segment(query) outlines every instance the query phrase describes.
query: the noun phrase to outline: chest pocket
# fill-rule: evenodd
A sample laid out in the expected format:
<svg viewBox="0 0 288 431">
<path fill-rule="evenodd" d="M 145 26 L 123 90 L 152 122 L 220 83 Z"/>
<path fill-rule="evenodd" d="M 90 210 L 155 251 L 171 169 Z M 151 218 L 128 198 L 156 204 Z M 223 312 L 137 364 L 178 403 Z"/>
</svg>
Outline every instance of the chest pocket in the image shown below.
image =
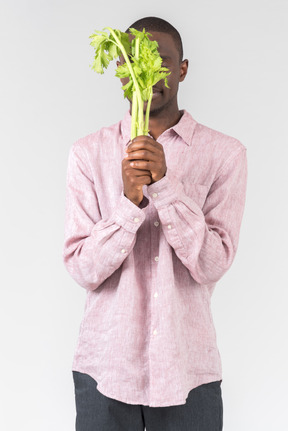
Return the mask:
<svg viewBox="0 0 288 431">
<path fill-rule="evenodd" d="M 198 206 L 202 209 L 206 200 L 209 191 L 209 187 L 208 186 L 194 183 L 188 183 L 184 184 L 184 189 L 186 194 L 197 203 Z"/>
</svg>

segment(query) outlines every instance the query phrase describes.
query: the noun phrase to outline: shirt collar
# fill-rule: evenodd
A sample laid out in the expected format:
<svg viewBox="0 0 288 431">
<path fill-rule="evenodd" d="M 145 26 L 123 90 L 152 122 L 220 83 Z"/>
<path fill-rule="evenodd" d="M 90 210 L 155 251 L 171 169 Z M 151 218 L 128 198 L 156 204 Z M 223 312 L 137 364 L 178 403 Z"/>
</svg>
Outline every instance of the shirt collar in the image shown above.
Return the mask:
<svg viewBox="0 0 288 431">
<path fill-rule="evenodd" d="M 183 140 L 188 146 L 192 145 L 192 140 L 195 128 L 197 124 L 196 120 L 185 110 L 182 110 L 182 116 L 177 124 L 170 129 L 167 130 L 174 130 Z"/>
<path fill-rule="evenodd" d="M 192 143 L 193 134 L 197 123 L 194 119 L 186 110 L 182 110 L 182 115 L 178 123 L 172 127 L 164 131 L 162 135 L 170 133 L 173 131 L 181 137 L 186 144 L 190 146 Z M 131 116 L 128 110 L 121 122 L 121 131 L 123 139 L 126 145 L 130 142 L 131 124 Z"/>
</svg>

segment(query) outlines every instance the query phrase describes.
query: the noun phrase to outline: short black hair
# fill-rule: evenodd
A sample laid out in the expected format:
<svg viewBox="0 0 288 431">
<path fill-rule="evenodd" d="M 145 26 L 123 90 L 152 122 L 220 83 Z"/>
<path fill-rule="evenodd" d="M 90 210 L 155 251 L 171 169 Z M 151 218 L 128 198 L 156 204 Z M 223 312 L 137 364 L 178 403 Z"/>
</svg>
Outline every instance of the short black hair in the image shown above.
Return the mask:
<svg viewBox="0 0 288 431">
<path fill-rule="evenodd" d="M 133 23 L 126 31 L 128 33 L 130 28 L 134 28 L 139 31 L 142 31 L 144 27 L 147 32 L 152 31 L 167 33 L 171 35 L 175 43 L 177 49 L 179 53 L 180 61 L 181 62 L 183 58 L 183 49 L 182 40 L 180 35 L 178 31 L 168 22 L 163 19 L 156 17 L 146 17 L 138 20 Z"/>
</svg>

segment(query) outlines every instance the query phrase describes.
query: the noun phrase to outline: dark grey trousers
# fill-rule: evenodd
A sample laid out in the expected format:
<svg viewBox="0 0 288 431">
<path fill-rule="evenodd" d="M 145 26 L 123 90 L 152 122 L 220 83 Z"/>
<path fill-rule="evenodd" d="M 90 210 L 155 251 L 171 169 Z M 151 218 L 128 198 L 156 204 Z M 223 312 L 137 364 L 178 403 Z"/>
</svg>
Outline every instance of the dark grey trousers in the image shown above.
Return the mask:
<svg viewBox="0 0 288 431">
<path fill-rule="evenodd" d="M 73 376 L 75 391 L 76 415 L 76 431 L 142 431 L 146 428 L 147 431 L 221 431 L 223 427 L 223 407 L 221 389 L 221 381 L 214 382 L 202 385 L 190 391 L 185 404 L 183 405 L 164 407 L 152 407 L 141 405 L 135 405 L 127 404 L 111 398 L 106 397 L 97 390 L 97 383 L 91 376 L 77 371 L 73 371 Z"/>
</svg>

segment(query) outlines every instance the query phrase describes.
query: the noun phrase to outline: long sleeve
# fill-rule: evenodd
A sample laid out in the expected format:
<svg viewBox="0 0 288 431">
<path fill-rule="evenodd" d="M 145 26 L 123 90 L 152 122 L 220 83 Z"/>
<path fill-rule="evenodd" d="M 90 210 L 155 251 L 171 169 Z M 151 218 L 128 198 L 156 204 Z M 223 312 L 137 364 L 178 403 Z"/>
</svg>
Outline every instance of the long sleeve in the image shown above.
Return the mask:
<svg viewBox="0 0 288 431">
<path fill-rule="evenodd" d="M 102 219 L 95 187 L 85 150 L 79 145 L 73 145 L 69 153 L 66 184 L 65 236 L 63 254 L 64 263 L 68 271 L 75 281 L 87 290 L 94 290 L 115 271 L 119 268 L 135 244 L 137 231 L 145 219 L 144 211 L 135 205 L 121 193 L 109 218 L 105 220 Z"/>
<path fill-rule="evenodd" d="M 211 186 L 202 209 L 192 198 L 185 193 L 183 185 L 175 175 L 168 169 L 165 177 L 148 187 L 148 192 L 158 212 L 164 234 L 168 242 L 184 265 L 188 268 L 194 280 L 201 284 L 207 284 L 217 282 L 232 264 L 237 249 L 240 229 L 245 202 L 247 175 L 246 147 L 242 146 L 233 154 L 232 154 L 218 173 L 217 177 Z"/>
</svg>

